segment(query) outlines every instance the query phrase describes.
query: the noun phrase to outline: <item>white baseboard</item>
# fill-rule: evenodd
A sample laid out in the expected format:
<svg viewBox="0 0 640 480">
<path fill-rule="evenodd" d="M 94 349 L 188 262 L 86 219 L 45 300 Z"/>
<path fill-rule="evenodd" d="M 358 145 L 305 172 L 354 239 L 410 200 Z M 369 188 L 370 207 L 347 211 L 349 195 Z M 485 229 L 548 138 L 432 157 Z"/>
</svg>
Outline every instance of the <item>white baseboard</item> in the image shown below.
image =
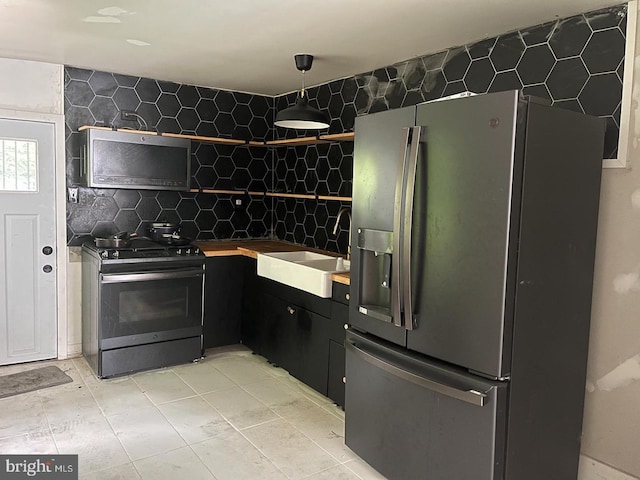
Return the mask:
<svg viewBox="0 0 640 480">
<path fill-rule="evenodd" d="M 631 476 L 595 460 L 585 455 L 581 455 L 578 476 L 578 480 L 640 480 L 637 477 Z"/>
</svg>

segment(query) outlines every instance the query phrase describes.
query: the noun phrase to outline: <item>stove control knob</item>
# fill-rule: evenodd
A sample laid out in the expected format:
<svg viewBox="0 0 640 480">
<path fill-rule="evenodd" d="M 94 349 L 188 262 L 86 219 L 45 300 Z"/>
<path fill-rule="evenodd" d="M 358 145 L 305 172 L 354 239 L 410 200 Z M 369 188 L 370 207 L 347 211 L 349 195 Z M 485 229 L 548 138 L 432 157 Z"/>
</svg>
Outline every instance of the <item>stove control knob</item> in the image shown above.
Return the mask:
<svg viewBox="0 0 640 480">
<path fill-rule="evenodd" d="M 114 258 L 118 258 L 119 256 L 119 252 L 116 250 L 112 252 L 112 257 Z"/>
<path fill-rule="evenodd" d="M 191 249 L 185 249 L 185 255 L 191 255 Z"/>
<path fill-rule="evenodd" d="M 193 250 L 193 253 L 196 255 L 200 253 L 200 252 L 199 248 L 195 247 Z"/>
<path fill-rule="evenodd" d="M 176 254 L 178 255 L 182 255 L 182 249 L 177 249 Z"/>
<path fill-rule="evenodd" d="M 108 258 L 109 256 L 109 252 L 107 251 L 102 251 L 100 255 L 103 258 Z"/>
</svg>

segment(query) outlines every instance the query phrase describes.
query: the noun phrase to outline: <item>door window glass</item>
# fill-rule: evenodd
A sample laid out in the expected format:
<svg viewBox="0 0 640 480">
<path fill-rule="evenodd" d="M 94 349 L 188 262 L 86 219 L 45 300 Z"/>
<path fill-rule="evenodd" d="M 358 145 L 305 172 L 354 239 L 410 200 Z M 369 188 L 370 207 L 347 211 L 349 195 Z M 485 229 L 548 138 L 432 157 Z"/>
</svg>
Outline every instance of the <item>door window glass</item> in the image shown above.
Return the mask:
<svg viewBox="0 0 640 480">
<path fill-rule="evenodd" d="M 37 141 L 32 140 L 5 138 L 0 138 L 0 191 L 33 192 L 37 191 Z"/>
</svg>

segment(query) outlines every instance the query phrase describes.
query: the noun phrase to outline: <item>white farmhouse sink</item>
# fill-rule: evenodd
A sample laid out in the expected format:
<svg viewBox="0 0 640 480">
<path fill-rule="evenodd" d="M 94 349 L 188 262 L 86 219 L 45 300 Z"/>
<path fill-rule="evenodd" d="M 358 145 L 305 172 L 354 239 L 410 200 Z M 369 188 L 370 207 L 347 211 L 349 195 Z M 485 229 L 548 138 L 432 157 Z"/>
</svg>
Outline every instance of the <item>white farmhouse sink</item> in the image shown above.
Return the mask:
<svg viewBox="0 0 640 480">
<path fill-rule="evenodd" d="M 332 256 L 306 251 L 291 252 L 259 253 L 257 257 L 257 272 L 259 276 L 265 277 L 324 298 L 330 297 L 332 293 L 332 282 L 331 277 L 333 273 L 349 271 L 350 262 Z"/>
</svg>

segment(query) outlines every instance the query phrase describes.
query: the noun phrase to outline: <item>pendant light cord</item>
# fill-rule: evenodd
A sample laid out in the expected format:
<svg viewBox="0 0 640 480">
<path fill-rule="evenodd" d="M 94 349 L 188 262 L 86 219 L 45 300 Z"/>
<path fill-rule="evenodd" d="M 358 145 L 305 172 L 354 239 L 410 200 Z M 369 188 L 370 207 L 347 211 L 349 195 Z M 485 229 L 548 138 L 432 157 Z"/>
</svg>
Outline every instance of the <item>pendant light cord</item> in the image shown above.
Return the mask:
<svg viewBox="0 0 640 480">
<path fill-rule="evenodd" d="M 274 121 L 274 125 L 278 127 L 289 128 L 299 130 L 316 130 L 329 128 L 330 122 L 327 114 L 309 105 L 308 97 L 305 97 L 306 93 L 305 73 L 312 68 L 313 55 L 303 54 L 298 54 L 294 56 L 296 65 L 296 69 L 302 73 L 302 87 L 294 104 L 277 112 Z"/>
</svg>

